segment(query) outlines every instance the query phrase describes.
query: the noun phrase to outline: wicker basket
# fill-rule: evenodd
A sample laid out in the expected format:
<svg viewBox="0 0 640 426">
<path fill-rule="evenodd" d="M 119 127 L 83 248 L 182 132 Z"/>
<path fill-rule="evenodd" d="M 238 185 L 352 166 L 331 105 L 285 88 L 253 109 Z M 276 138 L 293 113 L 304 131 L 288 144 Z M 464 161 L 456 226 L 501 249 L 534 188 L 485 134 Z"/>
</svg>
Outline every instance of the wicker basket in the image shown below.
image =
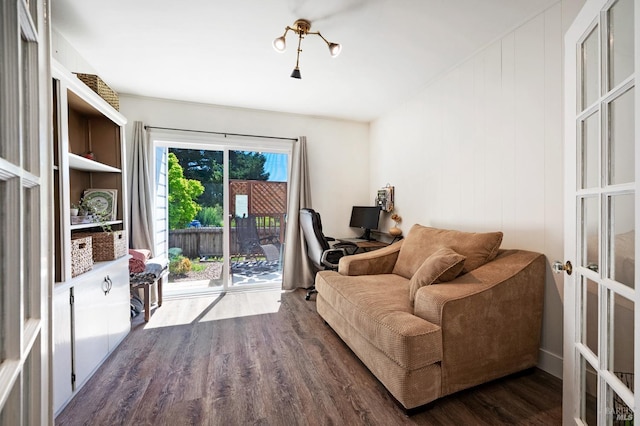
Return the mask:
<svg viewBox="0 0 640 426">
<path fill-rule="evenodd" d="M 75 236 L 71 241 L 71 274 L 73 278 L 92 269 L 93 265 L 92 246 L 92 238 L 89 236 L 78 237 L 80 236 Z"/>
<path fill-rule="evenodd" d="M 128 251 L 127 246 L 127 242 L 123 231 L 114 231 L 110 232 L 79 233 L 78 236 L 87 236 L 92 238 L 93 252 L 93 261 L 96 262 L 113 260 L 126 255 Z"/>
<path fill-rule="evenodd" d="M 118 94 L 114 91 L 103 81 L 97 75 L 89 74 L 76 73 L 77 77 L 85 84 L 95 92 L 102 98 L 117 110 L 119 110 L 119 99 Z"/>
</svg>

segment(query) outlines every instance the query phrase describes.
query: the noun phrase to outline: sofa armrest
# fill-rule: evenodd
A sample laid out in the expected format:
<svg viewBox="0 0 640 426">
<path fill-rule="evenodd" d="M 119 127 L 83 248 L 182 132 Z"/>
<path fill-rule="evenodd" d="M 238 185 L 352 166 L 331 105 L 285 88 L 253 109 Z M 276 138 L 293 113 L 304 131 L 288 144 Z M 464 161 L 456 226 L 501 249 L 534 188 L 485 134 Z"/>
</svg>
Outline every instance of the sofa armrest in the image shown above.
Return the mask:
<svg viewBox="0 0 640 426">
<path fill-rule="evenodd" d="M 452 281 L 423 287 L 417 291 L 414 307 L 414 314 L 442 327 L 443 343 L 443 395 L 537 365 L 542 320 L 546 262 L 542 254 L 520 250 L 507 250 L 502 252 L 492 261 Z"/>
<path fill-rule="evenodd" d="M 338 272 L 343 275 L 367 275 L 391 273 L 396 262 L 403 240 L 383 248 L 372 251 L 344 257 L 340 259 Z"/>
</svg>

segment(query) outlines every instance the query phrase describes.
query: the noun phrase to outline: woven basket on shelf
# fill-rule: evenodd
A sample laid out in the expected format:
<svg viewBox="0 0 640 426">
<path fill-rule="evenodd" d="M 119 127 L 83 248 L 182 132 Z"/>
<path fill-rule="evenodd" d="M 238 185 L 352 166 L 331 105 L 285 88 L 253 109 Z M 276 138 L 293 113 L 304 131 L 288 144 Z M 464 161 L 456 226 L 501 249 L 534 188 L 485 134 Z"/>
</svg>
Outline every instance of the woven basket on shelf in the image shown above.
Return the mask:
<svg viewBox="0 0 640 426">
<path fill-rule="evenodd" d="M 90 74 L 76 73 L 77 77 L 85 84 L 95 92 L 108 103 L 112 106 L 117 110 L 119 110 L 119 98 L 117 93 L 113 90 L 103 81 L 96 75 Z"/>
<path fill-rule="evenodd" d="M 79 233 L 76 235 L 89 236 L 92 238 L 93 250 L 93 261 L 96 262 L 113 260 L 126 255 L 128 251 L 127 246 L 127 242 L 123 231 L 113 231 L 109 232 Z"/>
<path fill-rule="evenodd" d="M 92 269 L 93 265 L 92 246 L 92 238 L 89 236 L 84 236 L 80 237 L 76 235 L 71 241 L 71 274 L 73 278 L 87 271 Z"/>
</svg>

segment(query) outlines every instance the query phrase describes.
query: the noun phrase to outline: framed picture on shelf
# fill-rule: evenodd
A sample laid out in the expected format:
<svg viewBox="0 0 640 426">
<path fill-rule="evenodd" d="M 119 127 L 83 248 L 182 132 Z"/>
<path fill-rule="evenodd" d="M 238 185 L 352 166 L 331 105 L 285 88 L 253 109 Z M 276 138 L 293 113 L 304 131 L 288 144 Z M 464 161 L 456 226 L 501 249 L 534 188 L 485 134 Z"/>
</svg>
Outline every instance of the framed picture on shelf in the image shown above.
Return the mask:
<svg viewBox="0 0 640 426">
<path fill-rule="evenodd" d="M 116 220 L 117 208 L 117 189 L 96 189 L 92 188 L 90 189 L 86 189 L 83 193 L 83 198 L 85 202 L 92 206 L 96 211 L 104 220 L 109 221 Z"/>
</svg>

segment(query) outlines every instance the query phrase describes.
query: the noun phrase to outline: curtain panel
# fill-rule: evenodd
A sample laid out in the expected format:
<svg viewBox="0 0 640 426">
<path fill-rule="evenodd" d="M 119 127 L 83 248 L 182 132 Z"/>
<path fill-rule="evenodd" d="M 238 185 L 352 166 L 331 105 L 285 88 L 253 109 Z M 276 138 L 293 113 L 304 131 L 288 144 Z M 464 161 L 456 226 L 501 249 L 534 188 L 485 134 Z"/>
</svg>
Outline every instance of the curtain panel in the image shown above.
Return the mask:
<svg viewBox="0 0 640 426">
<path fill-rule="evenodd" d="M 153 253 L 154 249 L 153 240 L 153 197 L 151 173 L 150 166 L 153 162 L 150 155 L 150 149 L 148 139 L 142 122 L 136 121 L 134 124 L 134 131 L 132 147 L 132 164 L 130 170 L 132 170 L 130 193 L 131 194 L 130 211 L 130 248 L 147 249 Z"/>
<path fill-rule="evenodd" d="M 287 208 L 286 237 L 284 257 L 284 266 L 282 287 L 286 290 L 291 290 L 301 287 L 307 288 L 313 285 L 314 276 L 310 262 L 307 256 L 304 238 L 299 225 L 299 212 L 301 208 L 311 208 L 311 197 L 306 149 L 306 136 L 301 136 L 293 149 L 293 155 L 288 204 Z"/>
</svg>

